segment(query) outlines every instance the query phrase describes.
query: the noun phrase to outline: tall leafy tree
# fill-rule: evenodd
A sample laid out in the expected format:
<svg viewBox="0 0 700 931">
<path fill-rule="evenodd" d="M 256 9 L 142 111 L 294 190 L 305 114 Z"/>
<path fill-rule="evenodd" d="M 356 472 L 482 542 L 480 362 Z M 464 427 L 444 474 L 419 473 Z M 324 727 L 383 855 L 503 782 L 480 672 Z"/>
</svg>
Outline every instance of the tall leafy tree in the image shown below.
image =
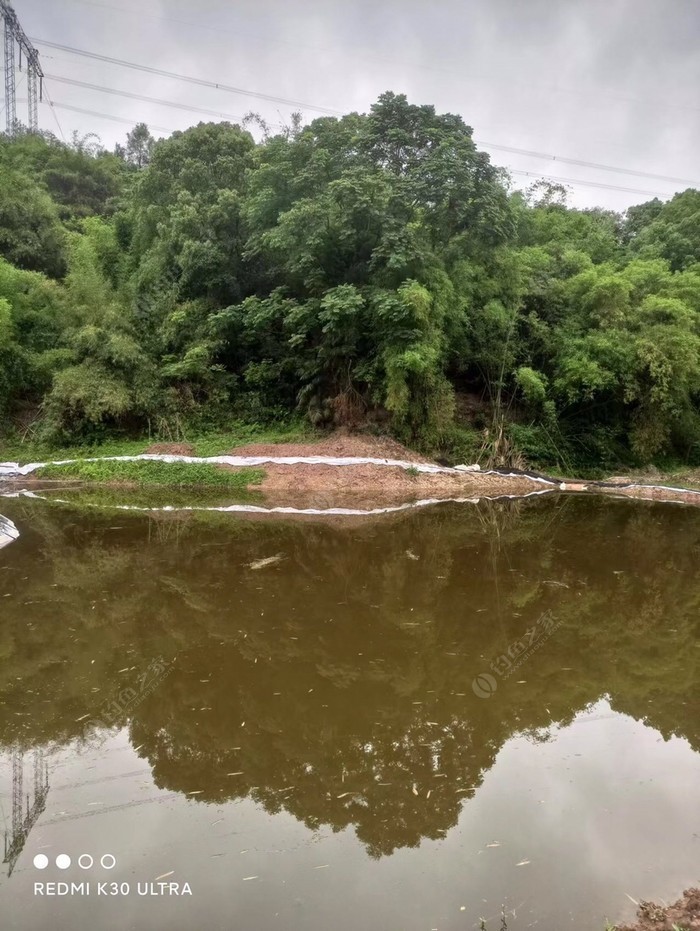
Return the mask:
<svg viewBox="0 0 700 931">
<path fill-rule="evenodd" d="M 700 191 L 690 189 L 676 195 L 666 204 L 661 205 L 653 201 L 646 205 L 643 214 L 633 212 L 628 219 L 628 229 L 635 230 L 631 244 L 634 251 L 645 257 L 660 257 L 666 259 L 674 271 L 685 269 L 700 261 Z"/>
<path fill-rule="evenodd" d="M 127 163 L 135 168 L 140 169 L 145 168 L 150 162 L 155 144 L 155 140 L 145 123 L 137 123 L 133 130 L 128 133 L 125 146 L 123 151 L 124 157 Z"/>
<path fill-rule="evenodd" d="M 66 272 L 66 243 L 64 231 L 60 223 L 56 206 L 44 189 L 31 178 L 21 172 L 11 169 L 5 169 L 0 172 L 0 255 L 19 268 L 43 272 L 52 277 L 61 278 Z"/>
</svg>

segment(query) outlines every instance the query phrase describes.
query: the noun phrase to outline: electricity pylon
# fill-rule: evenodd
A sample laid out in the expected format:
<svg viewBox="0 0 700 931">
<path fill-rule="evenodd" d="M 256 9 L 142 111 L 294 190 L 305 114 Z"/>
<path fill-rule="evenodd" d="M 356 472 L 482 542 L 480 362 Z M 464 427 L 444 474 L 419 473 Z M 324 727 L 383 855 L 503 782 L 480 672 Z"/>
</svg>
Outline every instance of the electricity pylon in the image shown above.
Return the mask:
<svg viewBox="0 0 700 931">
<path fill-rule="evenodd" d="M 8 876 L 12 874 L 15 865 L 24 847 L 29 834 L 37 820 L 44 810 L 49 789 L 48 768 L 43 749 L 34 750 L 34 787 L 32 804 L 30 805 L 28 792 L 26 798 L 26 815 L 24 806 L 23 775 L 24 777 L 23 752 L 18 748 L 14 748 L 12 755 L 12 825 L 10 834 L 5 833 L 4 862 L 8 864 Z"/>
<path fill-rule="evenodd" d="M 11 137 L 15 135 L 17 128 L 15 67 L 16 62 L 15 43 L 19 53 L 19 69 L 22 70 L 23 55 L 26 61 L 28 92 L 28 127 L 30 132 L 38 132 L 38 102 L 43 99 L 43 73 L 39 61 L 39 54 L 26 35 L 20 24 L 16 14 L 8 0 L 0 0 L 0 15 L 4 24 L 4 63 L 6 122 L 6 134 Z"/>
</svg>

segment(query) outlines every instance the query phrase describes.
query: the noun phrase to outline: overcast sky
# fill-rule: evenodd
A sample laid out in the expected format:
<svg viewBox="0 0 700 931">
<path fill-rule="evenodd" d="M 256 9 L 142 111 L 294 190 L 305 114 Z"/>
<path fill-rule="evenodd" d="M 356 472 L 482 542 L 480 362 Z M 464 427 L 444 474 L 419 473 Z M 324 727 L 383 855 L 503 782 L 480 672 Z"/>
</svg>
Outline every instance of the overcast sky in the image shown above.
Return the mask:
<svg viewBox="0 0 700 931">
<path fill-rule="evenodd" d="M 578 206 L 599 205 L 617 209 L 700 184 L 700 0 L 309 0 L 57 0 L 12 0 L 27 35 L 104 55 L 308 104 L 303 110 L 305 121 L 321 114 L 310 107 L 365 112 L 382 91 L 404 92 L 414 102 L 461 114 L 494 162 L 511 169 L 631 189 L 636 193 L 572 184 L 570 202 Z M 190 84 L 73 55 L 37 43 L 45 73 L 239 116 L 253 108 L 270 122 L 287 121 L 294 107 Z M 48 91 L 55 103 L 149 123 L 159 137 L 211 117 L 61 83 L 49 76 Z M 124 139 L 129 125 L 56 107 L 63 133 L 96 131 L 107 148 Z M 500 151 L 488 143 L 695 182 L 670 182 Z M 59 133 L 48 105 L 40 109 L 41 127 Z M 531 180 L 514 173 L 514 186 L 525 187 Z M 26 99 L 26 89 L 20 83 L 17 97 Z M 17 103 L 23 119 L 27 104 Z"/>
</svg>

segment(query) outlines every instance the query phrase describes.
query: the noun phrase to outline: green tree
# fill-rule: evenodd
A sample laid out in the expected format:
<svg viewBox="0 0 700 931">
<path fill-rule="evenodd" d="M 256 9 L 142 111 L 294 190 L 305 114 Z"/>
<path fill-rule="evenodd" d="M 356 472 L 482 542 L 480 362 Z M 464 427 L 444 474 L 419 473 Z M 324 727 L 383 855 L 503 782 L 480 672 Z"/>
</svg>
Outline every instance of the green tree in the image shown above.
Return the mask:
<svg viewBox="0 0 700 931">
<path fill-rule="evenodd" d="M 50 197 L 36 182 L 14 170 L 3 169 L 0 173 L 0 255 L 19 268 L 43 272 L 52 277 L 59 278 L 66 273 L 66 241 L 56 208 Z"/>
<path fill-rule="evenodd" d="M 126 144 L 124 150 L 124 156 L 127 163 L 137 169 L 145 168 L 149 163 L 151 159 L 155 143 L 154 139 L 145 123 L 138 123 L 127 135 Z"/>
<path fill-rule="evenodd" d="M 148 416 L 156 407 L 158 399 L 156 371 L 136 338 L 133 321 L 103 272 L 104 240 L 109 231 L 99 219 L 85 221 L 82 234 L 75 237 L 71 251 L 70 268 L 66 282 L 67 312 L 62 341 L 69 355 L 69 363 L 54 375 L 52 387 L 46 398 L 45 434 L 54 439 L 94 439 L 110 429 L 119 429 L 130 423 L 144 425 Z"/>
<path fill-rule="evenodd" d="M 54 202 L 61 220 L 75 230 L 81 218 L 96 215 L 106 215 L 112 210 L 116 200 L 122 191 L 125 173 L 124 163 L 115 156 L 105 152 L 94 134 L 75 138 L 69 147 L 49 134 L 25 134 L 11 140 L 0 139 L 0 165 L 6 166 L 41 184 L 48 192 Z"/>
<path fill-rule="evenodd" d="M 13 405 L 19 403 L 38 407 L 49 389 L 54 373 L 66 363 L 67 355 L 60 345 L 65 320 L 66 304 L 64 292 L 60 285 L 39 273 L 23 271 L 0 259 L 1 348 L 0 373 L 0 417 L 9 413 Z"/>
<path fill-rule="evenodd" d="M 685 269 L 700 261 L 700 191 L 690 189 L 676 195 L 668 202 L 662 205 L 654 201 L 644 206 L 644 223 L 637 223 L 641 218 L 639 213 L 633 213 L 628 219 L 628 235 L 632 234 L 631 243 L 632 249 L 643 257 L 661 257 L 668 261 L 672 270 L 677 271 Z"/>
</svg>

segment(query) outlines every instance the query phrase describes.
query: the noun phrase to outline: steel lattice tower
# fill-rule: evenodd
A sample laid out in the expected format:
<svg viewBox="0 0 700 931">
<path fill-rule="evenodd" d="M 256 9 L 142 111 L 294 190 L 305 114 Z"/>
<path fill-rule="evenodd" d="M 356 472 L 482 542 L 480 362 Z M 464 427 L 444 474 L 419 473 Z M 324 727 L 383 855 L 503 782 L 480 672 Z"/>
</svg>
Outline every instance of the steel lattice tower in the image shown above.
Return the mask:
<svg viewBox="0 0 700 931">
<path fill-rule="evenodd" d="M 19 66 L 21 71 L 23 54 L 26 60 L 28 91 L 28 127 L 30 132 L 38 132 L 38 103 L 42 98 L 42 89 L 43 73 L 39 61 L 39 54 L 25 34 L 13 9 L 8 0 L 0 0 L 0 15 L 4 22 L 4 64 L 6 119 L 6 131 L 8 136 L 13 136 L 17 128 L 15 64 L 15 41 L 19 48 Z"/>
<path fill-rule="evenodd" d="M 39 748 L 34 751 L 34 781 L 33 798 L 31 804 L 28 792 L 26 796 L 26 815 L 24 805 L 25 801 L 24 790 L 24 752 L 18 746 L 12 750 L 12 824 L 11 833 L 5 832 L 4 851 L 4 863 L 8 864 L 8 876 L 11 875 L 33 827 L 45 809 L 49 787 L 48 766 L 43 748 Z"/>
<path fill-rule="evenodd" d="M 13 780 L 12 787 L 12 829 L 13 837 L 17 836 L 21 833 L 23 821 L 23 753 L 16 749 L 13 750 L 12 759 Z"/>
<path fill-rule="evenodd" d="M 4 65 L 5 87 L 6 129 L 8 136 L 12 136 L 14 132 L 16 123 L 15 64 L 14 39 L 14 29 L 11 19 L 4 18 Z"/>
<path fill-rule="evenodd" d="M 39 75 L 37 70 L 38 60 L 38 56 L 36 56 L 37 61 L 36 64 L 28 58 L 27 67 L 28 97 L 28 127 L 30 131 L 36 133 L 38 129 L 38 81 Z"/>
</svg>

